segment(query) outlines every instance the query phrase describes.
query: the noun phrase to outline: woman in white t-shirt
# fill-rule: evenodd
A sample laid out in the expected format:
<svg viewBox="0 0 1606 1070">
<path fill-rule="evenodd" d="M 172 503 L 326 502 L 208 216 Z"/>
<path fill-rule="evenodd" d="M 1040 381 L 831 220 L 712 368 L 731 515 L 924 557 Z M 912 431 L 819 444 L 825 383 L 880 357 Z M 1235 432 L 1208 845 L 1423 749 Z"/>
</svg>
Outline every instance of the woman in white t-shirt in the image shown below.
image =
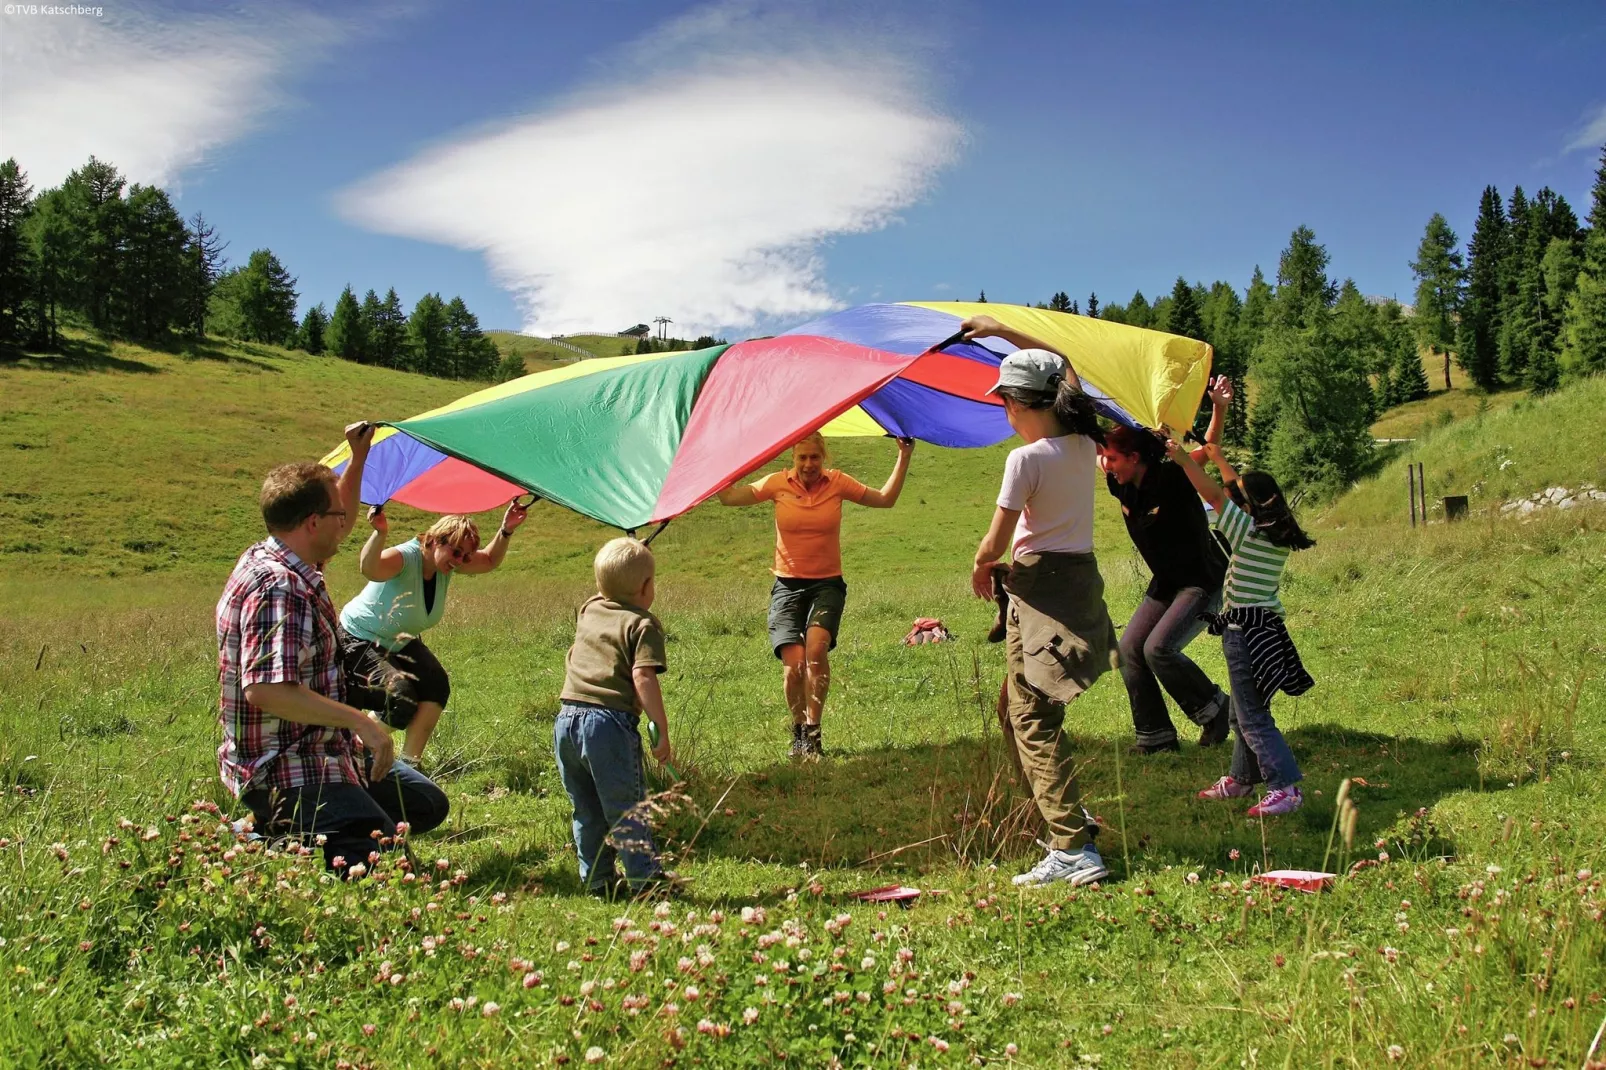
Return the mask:
<svg viewBox="0 0 1606 1070">
<path fill-rule="evenodd" d="M 992 573 L 1013 542 L 1012 560 L 1004 586 L 1011 596 L 1006 621 L 1006 695 L 1008 720 L 1022 772 L 1045 823 L 1047 855 L 1035 868 L 1014 878 L 1016 885 L 1089 884 L 1109 875 L 1092 841 L 1097 826 L 1081 804 L 1069 742 L 1063 727 L 1066 705 L 1115 664 L 1118 648 L 1092 546 L 1097 449 L 1103 437 L 1093 406 L 1064 356 L 984 315 L 964 322 L 966 338 L 998 336 L 1021 348 L 1004 359 L 993 392 L 1002 400 L 1009 422 L 1025 443 L 1009 454 L 993 520 L 976 553 L 971 585 L 978 597 L 992 599 Z"/>
</svg>

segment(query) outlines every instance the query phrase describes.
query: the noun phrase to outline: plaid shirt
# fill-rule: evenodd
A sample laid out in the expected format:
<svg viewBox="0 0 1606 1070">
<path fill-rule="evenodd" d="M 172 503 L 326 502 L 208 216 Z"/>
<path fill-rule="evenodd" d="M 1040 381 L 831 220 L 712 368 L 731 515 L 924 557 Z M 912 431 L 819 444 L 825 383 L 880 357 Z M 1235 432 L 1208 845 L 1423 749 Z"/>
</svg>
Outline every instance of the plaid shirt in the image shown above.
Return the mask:
<svg viewBox="0 0 1606 1070">
<path fill-rule="evenodd" d="M 346 730 L 280 720 L 247 700 L 245 690 L 250 684 L 295 682 L 337 701 L 344 701 L 338 620 L 321 574 L 273 536 L 248 548 L 237 562 L 215 610 L 219 652 L 221 745 L 218 750 L 221 780 L 237 796 L 250 788 L 288 788 L 311 784 L 361 783 L 352 734 Z"/>
</svg>

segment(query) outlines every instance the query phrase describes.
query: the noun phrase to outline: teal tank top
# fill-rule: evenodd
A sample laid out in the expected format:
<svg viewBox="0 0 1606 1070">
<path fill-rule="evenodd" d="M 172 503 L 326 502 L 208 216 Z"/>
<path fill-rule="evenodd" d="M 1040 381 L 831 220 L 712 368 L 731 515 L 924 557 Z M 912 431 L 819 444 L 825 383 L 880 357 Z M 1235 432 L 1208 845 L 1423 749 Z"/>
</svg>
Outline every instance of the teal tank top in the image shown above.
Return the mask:
<svg viewBox="0 0 1606 1070">
<path fill-rule="evenodd" d="M 443 616 L 451 574 L 437 570 L 431 611 L 426 612 L 423 590 L 423 550 L 417 538 L 394 547 L 404 559 L 401 571 L 393 578 L 384 582 L 372 581 L 341 610 L 341 624 L 347 633 L 393 652 L 438 622 Z"/>
</svg>

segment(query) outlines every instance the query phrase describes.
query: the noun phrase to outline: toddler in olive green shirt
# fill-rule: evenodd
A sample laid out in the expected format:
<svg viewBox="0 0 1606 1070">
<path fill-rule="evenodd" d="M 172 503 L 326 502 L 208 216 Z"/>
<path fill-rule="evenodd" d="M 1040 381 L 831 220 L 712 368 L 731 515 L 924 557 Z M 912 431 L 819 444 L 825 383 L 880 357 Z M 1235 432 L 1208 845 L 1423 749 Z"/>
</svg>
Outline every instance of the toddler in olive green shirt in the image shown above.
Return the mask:
<svg viewBox="0 0 1606 1070">
<path fill-rule="evenodd" d="M 560 777 L 574 807 L 573 830 L 581 879 L 590 893 L 610 896 L 620 887 L 615 865 L 622 865 L 632 892 L 664 877 L 643 812 L 646 789 L 639 721 L 644 712 L 659 730 L 653 757 L 666 764 L 672 756 L 658 675 L 666 669 L 663 626 L 649 610 L 655 597 L 653 556 L 639 540 L 619 537 L 601 548 L 593 564 L 599 593 L 583 604 L 577 617 L 575 639 L 568 653 L 560 709 L 554 729 L 554 745 Z"/>
</svg>

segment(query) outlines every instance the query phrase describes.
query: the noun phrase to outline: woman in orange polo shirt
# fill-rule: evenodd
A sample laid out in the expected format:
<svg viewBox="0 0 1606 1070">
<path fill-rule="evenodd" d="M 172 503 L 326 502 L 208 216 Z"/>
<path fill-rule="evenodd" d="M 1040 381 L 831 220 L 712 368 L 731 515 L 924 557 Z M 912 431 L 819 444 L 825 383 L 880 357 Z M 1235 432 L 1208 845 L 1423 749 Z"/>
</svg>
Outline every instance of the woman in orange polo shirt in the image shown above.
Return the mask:
<svg viewBox="0 0 1606 1070">
<path fill-rule="evenodd" d="M 821 716 L 830 681 L 829 651 L 835 646 L 848 587 L 842 577 L 840 543 L 842 500 L 873 508 L 891 508 L 900 497 L 914 445 L 913 439 L 898 439 L 899 453 L 892 474 L 878 491 L 837 470 L 827 468 L 828 456 L 823 438 L 817 431 L 794 444 L 792 467 L 746 485 L 733 484 L 717 494 L 726 506 L 747 506 L 774 500 L 776 524 L 775 575 L 768 620 L 769 637 L 774 654 L 782 661 L 784 692 L 794 722 L 790 756 L 811 759 L 822 757 Z"/>
</svg>

